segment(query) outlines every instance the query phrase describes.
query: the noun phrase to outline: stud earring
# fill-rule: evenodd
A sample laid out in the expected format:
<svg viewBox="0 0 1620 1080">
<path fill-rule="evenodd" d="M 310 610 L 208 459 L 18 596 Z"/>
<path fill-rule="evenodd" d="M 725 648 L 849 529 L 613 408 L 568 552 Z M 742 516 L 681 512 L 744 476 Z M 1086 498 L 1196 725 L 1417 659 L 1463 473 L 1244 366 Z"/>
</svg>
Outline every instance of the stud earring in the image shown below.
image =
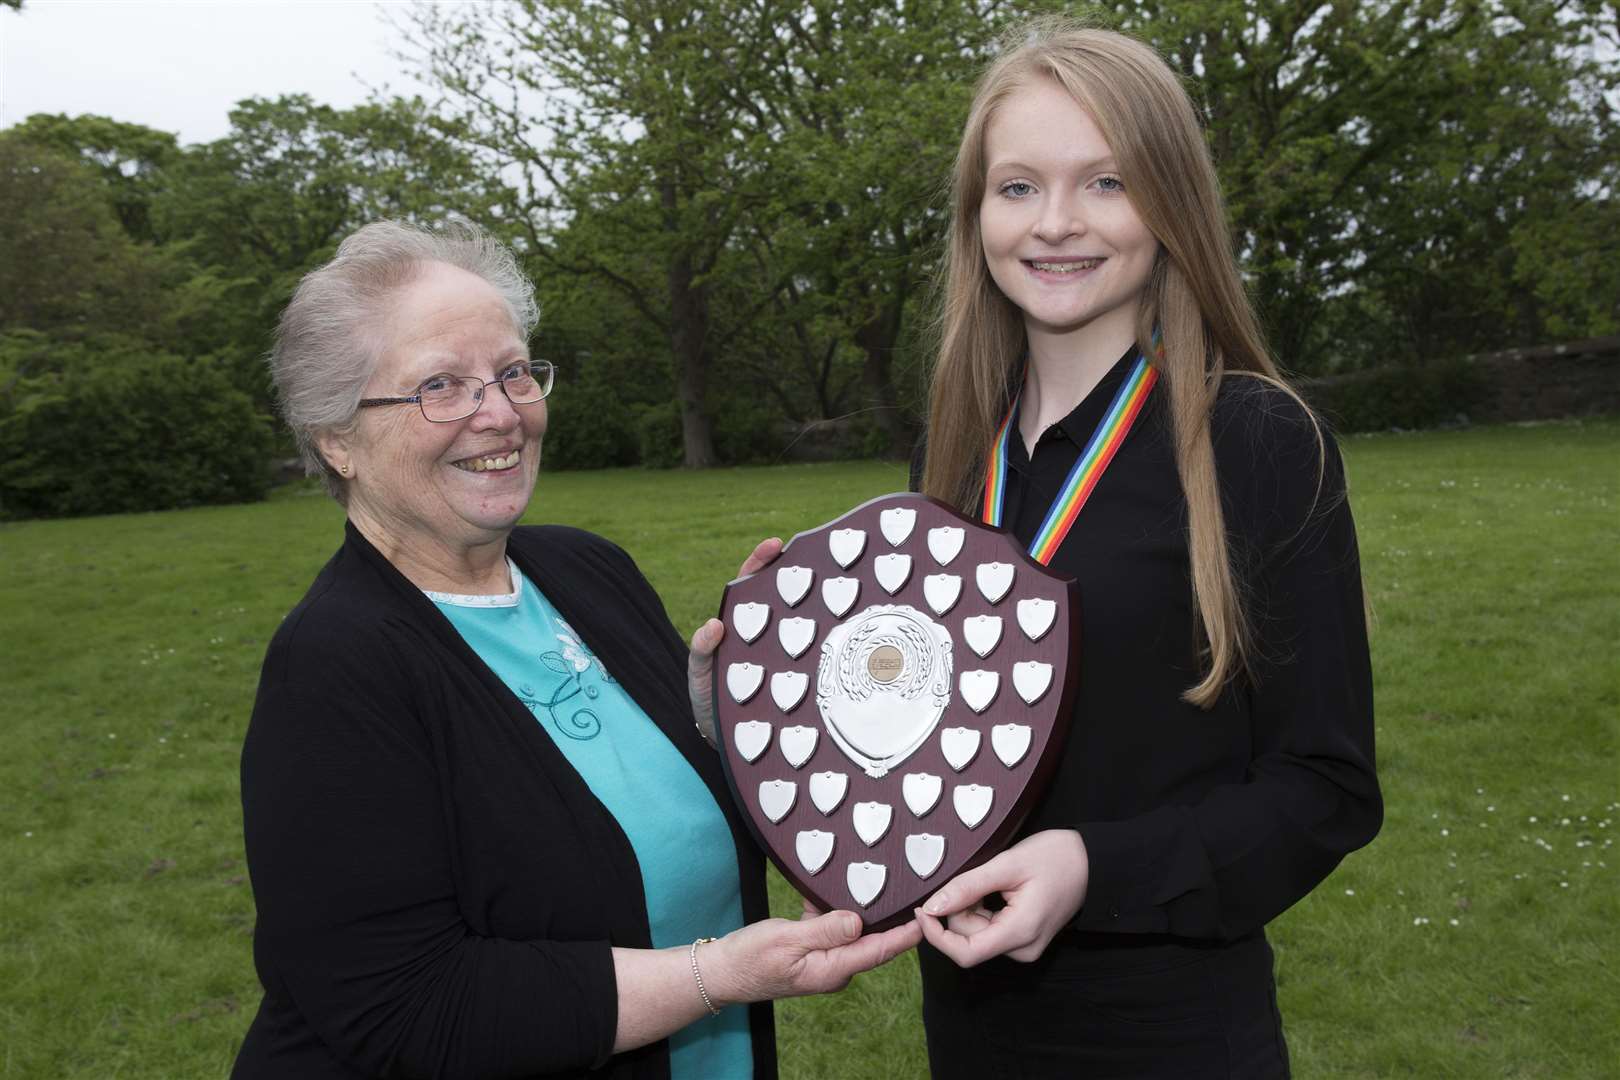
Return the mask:
<svg viewBox="0 0 1620 1080">
<path fill-rule="evenodd" d="M 342 475 L 348 476 L 350 471 L 349 466 L 345 464 L 339 468 Z"/>
</svg>

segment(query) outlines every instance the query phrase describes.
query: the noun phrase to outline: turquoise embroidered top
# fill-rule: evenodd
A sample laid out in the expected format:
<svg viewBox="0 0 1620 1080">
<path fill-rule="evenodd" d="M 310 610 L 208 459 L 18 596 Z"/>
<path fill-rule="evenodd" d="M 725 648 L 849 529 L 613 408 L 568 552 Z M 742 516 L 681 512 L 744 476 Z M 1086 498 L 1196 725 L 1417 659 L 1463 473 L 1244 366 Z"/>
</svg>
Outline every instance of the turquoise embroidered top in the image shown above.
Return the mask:
<svg viewBox="0 0 1620 1080">
<path fill-rule="evenodd" d="M 720 936 L 743 925 L 739 876 L 732 833 L 707 787 L 651 719 L 622 688 L 545 597 L 508 561 L 514 593 L 498 596 L 464 596 L 427 592 L 469 645 L 525 705 L 624 831 L 640 864 L 653 947 L 685 946 L 700 936 Z M 752 1053 L 746 1007 L 731 1007 L 685 1027 L 670 1037 L 672 1080 L 752 1076 Z"/>
</svg>

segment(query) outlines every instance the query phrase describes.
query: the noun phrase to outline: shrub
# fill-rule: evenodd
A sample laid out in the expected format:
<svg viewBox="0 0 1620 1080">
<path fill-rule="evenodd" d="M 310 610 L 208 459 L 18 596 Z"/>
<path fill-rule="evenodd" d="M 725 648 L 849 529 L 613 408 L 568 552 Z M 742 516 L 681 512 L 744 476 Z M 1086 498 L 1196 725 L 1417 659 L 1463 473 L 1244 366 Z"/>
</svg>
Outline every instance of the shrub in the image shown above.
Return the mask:
<svg viewBox="0 0 1620 1080">
<path fill-rule="evenodd" d="M 1468 412 L 1482 400 L 1487 388 L 1483 374 L 1471 363 L 1460 358 L 1419 364 L 1402 364 L 1300 382 L 1301 395 L 1341 432 L 1426 428 L 1467 419 Z"/>
<path fill-rule="evenodd" d="M 584 382 L 578 385 L 563 384 L 547 399 L 548 421 L 543 460 L 546 467 L 558 469 L 593 469 L 633 464 L 637 460 L 638 432 L 632 409 L 615 390 L 601 383 Z"/>
<path fill-rule="evenodd" d="M 728 465 L 772 463 L 779 458 L 785 445 L 779 411 L 755 400 L 735 396 L 715 403 L 711 413 L 716 453 L 720 461 Z"/>
<path fill-rule="evenodd" d="M 711 403 L 712 438 L 719 461 L 727 465 L 764 463 L 776 460 L 784 444 L 779 421 L 768 408 L 733 398 L 727 401 Z M 678 402 L 671 400 L 655 404 L 634 406 L 638 439 L 638 460 L 642 466 L 652 468 L 676 468 L 684 464 L 684 438 Z"/>
<path fill-rule="evenodd" d="M 269 460 L 273 445 L 270 422 L 217 366 L 161 356 L 142 363 L 89 368 L 16 381 L 0 399 L 0 516 L 10 518 L 118 513 L 263 499 L 270 484 Z"/>
<path fill-rule="evenodd" d="M 635 406 L 638 458 L 643 467 L 656 468 L 674 468 L 682 465 L 684 458 L 683 433 L 678 405 L 672 399 L 655 404 Z"/>
</svg>

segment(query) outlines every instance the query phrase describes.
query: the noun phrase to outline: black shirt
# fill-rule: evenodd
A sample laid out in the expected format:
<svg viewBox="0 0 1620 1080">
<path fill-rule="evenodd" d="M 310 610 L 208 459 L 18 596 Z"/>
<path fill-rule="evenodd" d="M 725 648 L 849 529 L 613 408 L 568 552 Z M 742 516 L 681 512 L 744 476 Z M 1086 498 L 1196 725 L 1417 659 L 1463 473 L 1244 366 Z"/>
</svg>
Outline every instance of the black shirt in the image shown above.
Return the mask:
<svg viewBox="0 0 1620 1080">
<path fill-rule="evenodd" d="M 1380 828 L 1382 805 L 1374 771 L 1372 687 L 1356 541 L 1338 450 L 1325 434 L 1325 461 L 1310 417 L 1287 392 L 1251 376 L 1227 376 L 1213 414 L 1212 433 L 1224 518 L 1256 644 L 1250 678 L 1239 678 L 1208 711 L 1180 700 L 1201 673 L 1190 582 L 1186 504 L 1174 461 L 1165 388 L 1159 385 L 1049 566 L 1079 580 L 1082 611 L 1081 678 L 1067 741 L 1053 783 L 1024 828 L 1075 827 L 1086 843 L 1091 865 L 1088 896 L 1072 927 L 1077 930 L 1229 940 L 1248 935 L 1301 898 Z M 1042 434 L 1031 458 L 1013 426 L 1003 521 L 1026 547 L 1135 359 L 1134 348 L 1070 414 Z"/>
</svg>

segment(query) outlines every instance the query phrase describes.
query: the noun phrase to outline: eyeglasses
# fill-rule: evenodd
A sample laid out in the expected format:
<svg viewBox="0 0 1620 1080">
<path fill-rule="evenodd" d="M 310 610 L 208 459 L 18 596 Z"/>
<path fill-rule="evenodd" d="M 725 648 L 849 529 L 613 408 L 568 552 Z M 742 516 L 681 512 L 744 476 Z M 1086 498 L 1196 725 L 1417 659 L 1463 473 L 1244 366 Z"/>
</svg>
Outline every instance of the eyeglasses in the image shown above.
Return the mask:
<svg viewBox="0 0 1620 1080">
<path fill-rule="evenodd" d="M 556 366 L 546 360 L 513 364 L 493 380 L 485 381 L 472 376 L 460 377 L 440 373 L 425 379 L 410 396 L 361 399 L 359 407 L 369 407 L 402 404 L 417 404 L 428 422 L 449 423 L 471 416 L 481 407 L 486 387 L 498 384 L 513 405 L 533 404 L 545 398 L 553 388 Z"/>
</svg>

